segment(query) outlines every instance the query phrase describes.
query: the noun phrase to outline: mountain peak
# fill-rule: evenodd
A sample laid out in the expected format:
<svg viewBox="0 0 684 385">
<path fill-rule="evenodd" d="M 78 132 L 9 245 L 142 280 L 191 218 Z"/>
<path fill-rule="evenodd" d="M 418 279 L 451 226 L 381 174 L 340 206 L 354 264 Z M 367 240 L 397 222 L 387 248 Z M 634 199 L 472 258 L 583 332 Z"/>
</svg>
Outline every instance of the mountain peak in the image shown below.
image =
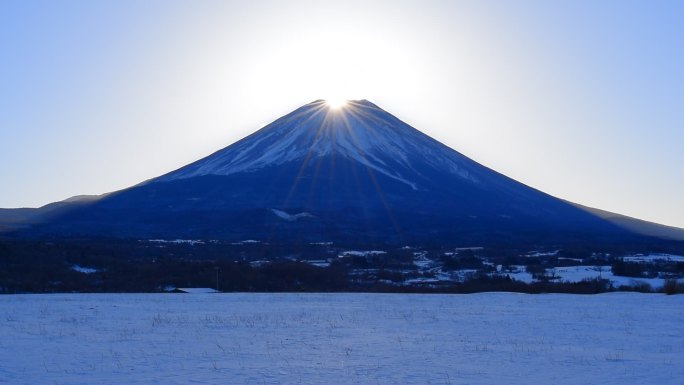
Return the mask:
<svg viewBox="0 0 684 385">
<path fill-rule="evenodd" d="M 300 109 L 310 110 L 315 109 L 323 109 L 330 112 L 338 113 L 345 110 L 365 108 L 366 109 L 374 109 L 380 112 L 387 114 L 382 108 L 366 99 L 317 99 L 301 107 Z"/>
<path fill-rule="evenodd" d="M 380 108 L 375 104 L 366 99 L 317 99 L 307 104 L 308 105 L 318 105 L 327 103 L 334 100 L 343 100 L 344 102 L 359 106 L 366 106 L 376 108 Z"/>
<path fill-rule="evenodd" d="M 458 153 L 408 125 L 368 100 L 349 100 L 340 108 L 332 109 L 326 100 L 318 99 L 278 119 L 249 136 L 205 158 L 159 178 L 160 182 L 209 175 L 229 175 L 257 170 L 289 163 L 303 164 L 314 163 L 318 159 L 325 157 L 350 160 L 359 163 L 365 167 L 408 185 L 413 189 L 419 189 L 423 173 L 429 169 L 444 171 L 476 183 L 482 167 Z"/>
</svg>

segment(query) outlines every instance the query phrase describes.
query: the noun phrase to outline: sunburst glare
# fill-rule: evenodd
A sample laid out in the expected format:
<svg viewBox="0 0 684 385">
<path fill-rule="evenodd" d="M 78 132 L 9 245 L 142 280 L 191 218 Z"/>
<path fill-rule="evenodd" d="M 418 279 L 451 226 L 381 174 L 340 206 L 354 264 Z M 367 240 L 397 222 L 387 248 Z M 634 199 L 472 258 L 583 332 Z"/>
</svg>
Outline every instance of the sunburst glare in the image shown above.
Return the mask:
<svg viewBox="0 0 684 385">
<path fill-rule="evenodd" d="M 334 98 L 332 99 L 328 99 L 327 98 L 326 103 L 329 108 L 333 110 L 337 110 L 343 108 L 346 104 L 347 106 L 347 100 Z"/>
</svg>

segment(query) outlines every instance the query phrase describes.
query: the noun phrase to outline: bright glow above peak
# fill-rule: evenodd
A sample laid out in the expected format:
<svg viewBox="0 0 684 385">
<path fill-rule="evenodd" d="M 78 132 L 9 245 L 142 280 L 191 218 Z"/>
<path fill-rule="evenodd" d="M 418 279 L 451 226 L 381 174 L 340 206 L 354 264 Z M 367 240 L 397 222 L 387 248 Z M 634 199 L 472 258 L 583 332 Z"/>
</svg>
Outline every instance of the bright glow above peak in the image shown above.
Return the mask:
<svg viewBox="0 0 684 385">
<path fill-rule="evenodd" d="M 347 105 L 348 101 L 343 99 L 326 99 L 326 104 L 329 108 L 333 110 L 337 110 L 342 108 Z"/>
</svg>

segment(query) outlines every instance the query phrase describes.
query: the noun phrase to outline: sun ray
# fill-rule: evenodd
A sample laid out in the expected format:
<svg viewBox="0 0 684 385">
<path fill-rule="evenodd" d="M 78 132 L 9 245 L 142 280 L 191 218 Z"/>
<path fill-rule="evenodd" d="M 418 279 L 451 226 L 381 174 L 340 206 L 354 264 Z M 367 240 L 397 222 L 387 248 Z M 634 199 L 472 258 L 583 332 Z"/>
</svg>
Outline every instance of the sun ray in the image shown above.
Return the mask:
<svg viewBox="0 0 684 385">
<path fill-rule="evenodd" d="M 312 145 L 308 150 L 295 178 L 292 182 L 292 185 L 286 198 L 283 203 L 283 207 L 287 207 L 289 204 L 293 194 L 299 185 L 302 176 L 310 161 L 313 156 L 314 149 Z M 314 143 L 317 143 L 324 131 L 326 126 L 328 125 L 329 114 L 326 113 L 323 117 L 323 120 L 317 130 L 314 139 Z M 307 121 L 312 121 L 316 115 L 317 116 L 325 112 L 325 103 L 320 104 L 322 105 L 316 107 L 316 111 Z"/>
<path fill-rule="evenodd" d="M 389 205 L 384 194 L 373 169 L 370 165 L 370 163 L 350 124 L 348 115 L 346 114 L 341 116 L 345 127 L 349 132 L 352 143 L 356 148 L 357 153 L 361 156 L 363 160 L 362 164 L 365 168 L 376 192 L 385 209 L 386 213 L 396 232 L 400 238 L 402 235 L 402 230 L 400 227 L 392 209 Z M 357 109 L 352 104 L 348 109 L 349 115 L 354 116 Z M 365 128 L 372 130 L 372 128 L 368 126 Z M 367 113 L 364 111 L 360 111 L 361 114 Z"/>
</svg>

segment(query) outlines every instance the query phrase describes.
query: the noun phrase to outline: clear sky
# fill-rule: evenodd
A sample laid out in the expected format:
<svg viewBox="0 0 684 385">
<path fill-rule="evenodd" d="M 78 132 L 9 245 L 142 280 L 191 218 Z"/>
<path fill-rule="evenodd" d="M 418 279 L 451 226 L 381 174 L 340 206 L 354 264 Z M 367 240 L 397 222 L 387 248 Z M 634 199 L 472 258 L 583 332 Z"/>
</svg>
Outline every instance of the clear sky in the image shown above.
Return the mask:
<svg viewBox="0 0 684 385">
<path fill-rule="evenodd" d="M 300 105 L 321 98 L 368 99 L 422 131 L 488 167 L 555 196 L 591 206 L 670 225 L 684 226 L 684 1 L 334 1 L 60 1 L 0 0 L 0 207 L 37 206 L 78 194 L 98 194 L 124 188 L 177 168 L 232 143 Z"/>
</svg>

